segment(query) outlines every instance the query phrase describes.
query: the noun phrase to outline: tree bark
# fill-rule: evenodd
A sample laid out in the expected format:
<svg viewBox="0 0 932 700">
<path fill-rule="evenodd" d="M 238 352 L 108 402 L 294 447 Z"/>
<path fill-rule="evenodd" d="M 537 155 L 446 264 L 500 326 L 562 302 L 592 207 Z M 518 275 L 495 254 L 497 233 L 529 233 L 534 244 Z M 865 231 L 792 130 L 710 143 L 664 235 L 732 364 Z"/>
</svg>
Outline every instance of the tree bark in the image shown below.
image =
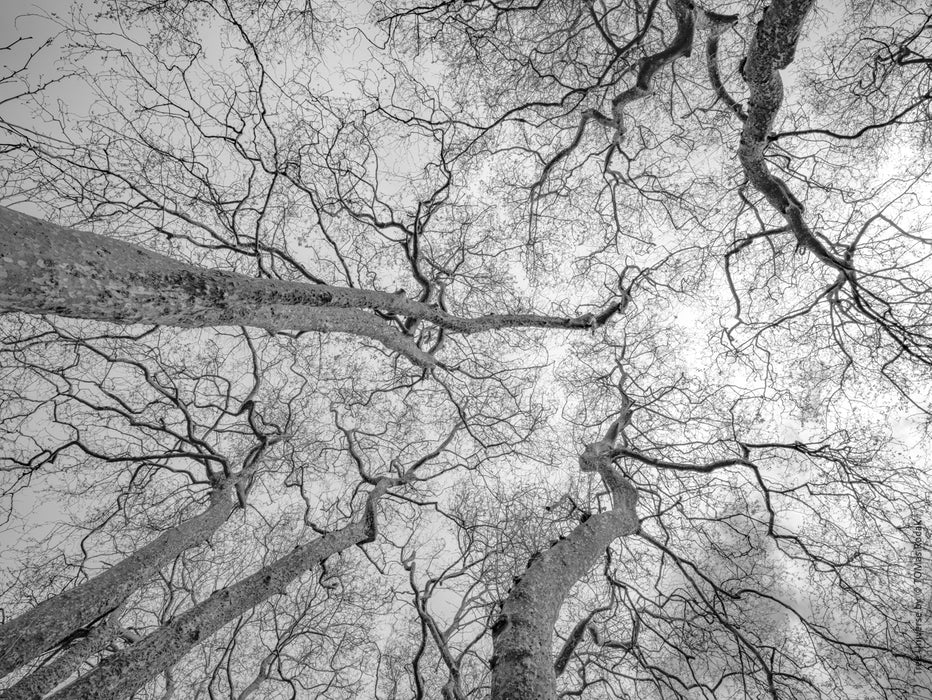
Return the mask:
<svg viewBox="0 0 932 700">
<path fill-rule="evenodd" d="M 695 30 L 695 18 L 696 8 L 692 3 L 685 0 L 668 0 L 668 5 L 673 12 L 676 20 L 677 30 L 670 44 L 658 52 L 647 57 L 641 62 L 635 84 L 612 99 L 612 117 L 618 129 L 618 138 L 622 137 L 625 130 L 623 126 L 624 110 L 628 105 L 651 94 L 653 90 L 653 78 L 663 68 L 684 56 L 688 57 L 691 53 Z"/>
<path fill-rule="evenodd" d="M 571 318 L 524 314 L 494 314 L 471 318 L 457 317 L 436 306 L 386 292 L 249 277 L 237 273 L 196 267 L 118 239 L 59 226 L 0 206 L 0 311 L 15 311 L 126 323 L 141 323 L 193 328 L 230 325 L 258 327 L 273 331 L 343 332 L 374 339 L 423 367 L 436 367 L 436 359 L 418 346 L 414 339 L 369 311 L 376 310 L 430 322 L 451 332 L 466 334 L 515 327 L 586 329 L 607 321 L 611 313 L 589 314 Z M 614 313 L 621 305 L 616 303 L 608 308 Z"/>
<path fill-rule="evenodd" d="M 365 514 L 362 518 L 296 549 L 291 553 L 251 575 L 212 594 L 208 599 L 188 610 L 141 640 L 103 660 L 95 669 L 51 696 L 49 700 L 122 700 L 171 667 L 198 643 L 206 640 L 222 627 L 274 595 L 283 594 L 290 583 L 328 557 L 352 546 L 372 541 L 376 533 L 376 508 L 379 500 L 397 480 L 384 477 L 368 495 Z"/>
<path fill-rule="evenodd" d="M 613 510 L 591 516 L 577 526 L 565 539 L 561 540 L 537 557 L 511 590 L 493 627 L 492 700 L 557 700 L 556 677 L 552 652 L 554 627 L 564 599 L 572 586 L 596 564 L 608 546 L 617 538 L 635 533 L 639 526 L 636 510 L 637 494 L 633 486 L 611 463 L 613 456 L 611 447 L 600 442 L 589 446 L 580 460 L 581 471 L 599 471 L 612 496 Z"/>
<path fill-rule="evenodd" d="M 749 181 L 784 218 L 796 237 L 799 246 L 807 248 L 823 263 L 842 271 L 848 267 L 843 261 L 831 254 L 812 232 L 803 215 L 804 207 L 782 179 L 771 172 L 764 154 L 769 143 L 772 129 L 783 100 L 783 84 L 779 71 L 792 63 L 803 23 L 815 0 L 775 0 L 765 11 L 749 46 L 743 73 L 749 89 L 749 104 L 738 151 L 739 160 Z"/>
<path fill-rule="evenodd" d="M 113 613 L 108 620 L 90 629 L 86 636 L 72 644 L 58 654 L 53 660 L 30 673 L 8 689 L 0 692 L 0 700 L 39 700 L 47 695 L 50 691 L 73 675 L 89 657 L 102 651 L 117 637 L 117 621 L 118 613 Z"/>
<path fill-rule="evenodd" d="M 154 540 L 125 559 L 88 581 L 49 599 L 0 627 L 0 676 L 5 675 L 60 643 L 76 632 L 86 628 L 122 604 L 129 595 L 147 581 L 160 569 L 189 548 L 209 538 L 228 518 L 234 507 L 232 486 L 213 491 L 210 505 L 204 512 L 162 533 Z"/>
</svg>

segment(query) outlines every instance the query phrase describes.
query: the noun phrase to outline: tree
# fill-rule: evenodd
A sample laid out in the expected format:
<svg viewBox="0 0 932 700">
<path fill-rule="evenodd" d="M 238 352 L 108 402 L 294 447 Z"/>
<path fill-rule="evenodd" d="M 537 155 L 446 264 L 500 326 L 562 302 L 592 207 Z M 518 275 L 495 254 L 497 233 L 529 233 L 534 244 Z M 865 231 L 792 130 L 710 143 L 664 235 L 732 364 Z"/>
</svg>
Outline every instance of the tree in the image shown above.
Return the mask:
<svg viewBox="0 0 932 700">
<path fill-rule="evenodd" d="M 521 314 L 487 315 L 471 319 L 457 319 L 438 306 L 410 300 L 401 294 L 274 281 L 270 283 L 220 271 L 200 270 L 141 248 L 84 232 L 68 230 L 6 209 L 0 212 L 5 293 L 2 303 L 5 310 L 44 313 L 109 321 L 195 327 L 222 325 L 245 325 L 273 330 L 338 331 L 374 338 L 424 367 L 433 367 L 436 361 L 409 339 L 357 309 L 371 308 L 401 316 L 405 323 L 430 320 L 445 330 L 464 333 L 511 327 L 595 328 L 610 319 L 623 305 L 617 301 L 597 315 L 566 318 Z"/>
<path fill-rule="evenodd" d="M 927 564 L 930 273 L 927 228 L 932 17 L 921 3 L 825 5 L 808 0 L 700 5 L 689 1 L 384 3 L 358 8 L 236 0 L 134 0 L 57 18 L 8 46 L 0 246 L 3 490 L 7 529 L 18 539 L 2 574 L 1 664 L 7 697 L 592 697 L 922 697 L 932 675 L 926 640 Z M 66 59 L 66 71 L 39 60 L 50 54 Z"/>
</svg>

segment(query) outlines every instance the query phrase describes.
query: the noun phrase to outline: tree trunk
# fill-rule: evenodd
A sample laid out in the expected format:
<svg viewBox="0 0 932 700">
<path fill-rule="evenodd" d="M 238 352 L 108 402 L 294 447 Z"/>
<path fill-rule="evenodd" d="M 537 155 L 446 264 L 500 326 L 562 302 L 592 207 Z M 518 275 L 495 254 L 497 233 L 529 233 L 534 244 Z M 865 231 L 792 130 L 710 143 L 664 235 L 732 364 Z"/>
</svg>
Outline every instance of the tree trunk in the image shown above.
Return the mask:
<svg viewBox="0 0 932 700">
<path fill-rule="evenodd" d="M 290 583 L 328 557 L 352 546 L 372 541 L 376 531 L 376 506 L 381 497 L 396 480 L 383 478 L 369 494 L 364 517 L 296 549 L 291 553 L 251 575 L 212 594 L 208 599 L 188 610 L 139 641 L 103 660 L 97 668 L 51 696 L 49 700 L 122 700 L 170 668 L 198 643 L 207 640 L 222 627 L 274 595 L 282 594 Z"/>
<path fill-rule="evenodd" d="M 452 332 L 466 334 L 513 327 L 587 329 L 607 321 L 622 305 L 617 302 L 600 314 L 570 318 L 523 314 L 495 314 L 466 319 L 449 314 L 438 306 L 409 299 L 403 294 L 248 277 L 237 273 L 196 267 L 117 239 L 58 226 L 0 206 L 0 311 L 50 314 L 123 323 L 141 323 L 193 328 L 232 325 L 258 327 L 273 331 L 291 330 L 298 331 L 343 332 L 374 339 L 427 368 L 437 364 L 433 356 L 419 348 L 413 338 L 369 311 L 375 310 L 426 321 Z"/>
<path fill-rule="evenodd" d="M 191 547 L 209 538 L 228 518 L 234 507 L 232 486 L 213 491 L 210 505 L 204 512 L 162 533 L 154 540 L 130 556 L 88 581 L 49 599 L 0 627 L 0 676 L 5 675 L 63 641 L 76 632 L 87 627 L 122 604 L 127 597 L 177 556 Z"/>
<path fill-rule="evenodd" d="M 748 109 L 741 136 L 738 155 L 747 178 L 777 211 L 781 213 L 797 239 L 799 246 L 809 249 L 821 261 L 841 271 L 847 266 L 830 253 L 814 235 L 803 217 L 804 207 L 782 179 L 771 172 L 764 154 L 769 143 L 773 126 L 783 100 L 783 84 L 779 71 L 791 65 L 804 20 L 814 4 L 814 0 L 776 0 L 771 6 L 767 7 L 749 46 L 743 73 L 749 89 Z"/>
<path fill-rule="evenodd" d="M 102 651 L 117 637 L 117 622 L 118 614 L 114 612 L 107 621 L 92 628 L 86 636 L 72 644 L 62 651 L 51 661 L 29 674 L 5 691 L 0 691 L 0 700 L 39 700 L 47 695 L 50 691 L 73 675 L 89 657 Z"/>
<path fill-rule="evenodd" d="M 556 677 L 552 652 L 554 627 L 564 599 L 572 586 L 596 564 L 608 546 L 617 538 L 635 533 L 639 526 L 635 508 L 637 496 L 634 486 L 611 465 L 611 447 L 606 445 L 597 465 L 585 460 L 600 443 L 589 447 L 580 462 L 583 470 L 600 472 L 612 495 L 613 510 L 591 516 L 577 526 L 565 539 L 561 540 L 537 557 L 511 590 L 493 627 L 492 700 L 557 700 Z"/>
</svg>

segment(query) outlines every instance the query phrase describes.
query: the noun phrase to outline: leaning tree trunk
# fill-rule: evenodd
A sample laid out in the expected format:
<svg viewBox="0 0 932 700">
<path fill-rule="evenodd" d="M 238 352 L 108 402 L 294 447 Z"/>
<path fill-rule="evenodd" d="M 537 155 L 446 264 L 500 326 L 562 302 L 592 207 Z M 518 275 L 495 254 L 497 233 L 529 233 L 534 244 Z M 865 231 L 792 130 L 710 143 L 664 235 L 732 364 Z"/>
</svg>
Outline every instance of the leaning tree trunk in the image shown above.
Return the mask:
<svg viewBox="0 0 932 700">
<path fill-rule="evenodd" d="M 0 700 L 38 700 L 45 697 L 52 690 L 77 672 L 88 658 L 101 652 L 118 637 L 118 612 L 114 612 L 104 621 L 88 630 L 87 634 L 62 650 L 54 659 L 28 674 L 8 689 L 0 692 Z"/>
<path fill-rule="evenodd" d="M 198 643 L 207 640 L 222 627 L 274 595 L 283 594 L 290 583 L 325 559 L 352 546 L 372 541 L 376 533 L 376 509 L 379 499 L 396 480 L 384 477 L 368 495 L 365 514 L 362 518 L 312 541 L 253 574 L 212 594 L 208 599 L 188 610 L 142 639 L 105 659 L 93 670 L 51 696 L 48 700 L 123 700 L 175 664 Z"/>
<path fill-rule="evenodd" d="M 0 206 L 0 312 L 16 311 L 127 323 L 142 323 L 194 328 L 231 325 L 258 327 L 273 331 L 291 330 L 298 331 L 343 332 L 374 339 L 425 368 L 437 365 L 436 360 L 396 326 L 375 315 L 372 310 L 433 323 L 446 331 L 465 334 L 515 327 L 585 329 L 604 323 L 624 305 L 617 301 L 597 315 L 588 314 L 571 318 L 523 314 L 496 314 L 470 318 L 457 317 L 434 305 L 410 299 L 403 294 L 248 277 L 237 273 L 196 267 L 118 239 L 58 226 Z"/>
<path fill-rule="evenodd" d="M 154 540 L 125 559 L 85 583 L 49 599 L 0 627 L 0 677 L 7 674 L 73 635 L 87 629 L 97 621 L 121 605 L 128 596 L 181 553 L 207 539 L 227 520 L 234 507 L 233 485 L 212 491 L 210 506 L 203 512 L 162 533 Z"/>
<path fill-rule="evenodd" d="M 616 538 L 636 533 L 639 526 L 636 510 L 637 493 L 633 486 L 612 464 L 612 445 L 604 440 L 588 446 L 580 460 L 581 471 L 599 471 L 611 494 L 613 505 L 612 510 L 594 515 L 578 525 L 565 539 L 561 540 L 537 557 L 509 593 L 500 615 L 493 626 L 492 700 L 557 700 L 556 677 L 552 652 L 554 627 L 564 599 L 573 585 L 595 565 L 606 549 Z"/>
</svg>

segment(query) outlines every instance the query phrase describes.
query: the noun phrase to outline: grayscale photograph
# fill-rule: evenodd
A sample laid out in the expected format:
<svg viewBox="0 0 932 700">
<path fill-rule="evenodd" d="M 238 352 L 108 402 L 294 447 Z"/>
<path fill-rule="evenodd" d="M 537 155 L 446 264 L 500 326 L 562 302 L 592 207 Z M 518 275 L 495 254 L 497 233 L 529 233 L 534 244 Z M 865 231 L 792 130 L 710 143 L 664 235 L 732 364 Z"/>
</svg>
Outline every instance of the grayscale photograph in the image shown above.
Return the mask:
<svg viewBox="0 0 932 700">
<path fill-rule="evenodd" d="M 0 700 L 932 700 L 932 4 L 919 0 L 7 0 L 0 16 Z"/>
</svg>

